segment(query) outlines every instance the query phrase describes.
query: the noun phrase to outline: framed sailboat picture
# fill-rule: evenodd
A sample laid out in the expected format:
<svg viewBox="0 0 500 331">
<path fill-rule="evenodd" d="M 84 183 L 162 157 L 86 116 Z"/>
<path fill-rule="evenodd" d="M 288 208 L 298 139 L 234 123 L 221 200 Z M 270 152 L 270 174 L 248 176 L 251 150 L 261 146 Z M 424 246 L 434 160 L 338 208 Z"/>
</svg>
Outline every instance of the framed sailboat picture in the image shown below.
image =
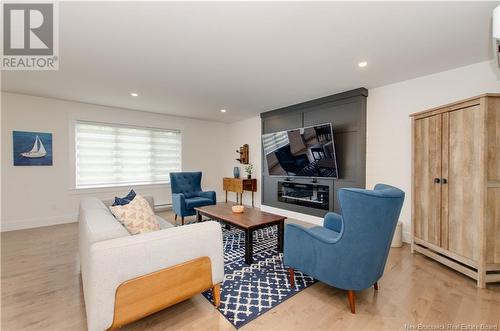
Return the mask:
<svg viewBox="0 0 500 331">
<path fill-rule="evenodd" d="M 13 131 L 13 158 L 14 166 L 45 166 L 53 164 L 52 135 L 51 133 L 17 131 Z"/>
</svg>

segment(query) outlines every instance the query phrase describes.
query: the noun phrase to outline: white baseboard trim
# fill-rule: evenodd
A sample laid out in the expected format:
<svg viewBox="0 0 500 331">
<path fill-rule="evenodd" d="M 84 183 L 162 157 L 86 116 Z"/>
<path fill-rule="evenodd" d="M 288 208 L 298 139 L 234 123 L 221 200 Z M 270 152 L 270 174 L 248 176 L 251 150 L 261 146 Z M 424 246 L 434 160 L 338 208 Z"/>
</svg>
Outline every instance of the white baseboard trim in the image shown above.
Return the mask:
<svg viewBox="0 0 500 331">
<path fill-rule="evenodd" d="M 264 211 L 280 215 L 285 216 L 289 218 L 306 222 L 321 226 L 322 224 L 323 226 L 323 218 L 305 214 L 300 213 L 282 209 L 265 205 L 261 205 L 261 210 Z"/>
<path fill-rule="evenodd" d="M 0 232 L 5 232 L 26 229 L 35 228 L 54 225 L 64 224 L 77 222 L 77 215 L 73 214 L 74 215 L 59 216 L 44 218 L 36 218 L 20 220 L 2 220 L 0 226 Z"/>
</svg>

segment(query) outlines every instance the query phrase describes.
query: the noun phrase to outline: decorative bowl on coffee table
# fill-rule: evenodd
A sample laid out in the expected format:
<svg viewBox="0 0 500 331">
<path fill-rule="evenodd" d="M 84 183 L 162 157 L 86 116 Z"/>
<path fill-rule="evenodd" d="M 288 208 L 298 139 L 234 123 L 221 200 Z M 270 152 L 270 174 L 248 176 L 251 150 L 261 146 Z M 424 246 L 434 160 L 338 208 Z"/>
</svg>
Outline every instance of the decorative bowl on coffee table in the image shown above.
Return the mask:
<svg viewBox="0 0 500 331">
<path fill-rule="evenodd" d="M 242 205 L 234 205 L 236 206 L 232 206 L 232 212 L 235 213 L 243 213 L 244 211 L 244 206 Z"/>
</svg>

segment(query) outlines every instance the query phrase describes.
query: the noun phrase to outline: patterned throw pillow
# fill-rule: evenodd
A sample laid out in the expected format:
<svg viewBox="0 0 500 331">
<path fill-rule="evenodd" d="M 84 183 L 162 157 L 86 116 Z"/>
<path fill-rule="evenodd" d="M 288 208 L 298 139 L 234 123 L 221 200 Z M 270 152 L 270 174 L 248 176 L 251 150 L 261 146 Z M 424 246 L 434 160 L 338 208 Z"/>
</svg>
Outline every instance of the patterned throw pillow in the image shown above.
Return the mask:
<svg viewBox="0 0 500 331">
<path fill-rule="evenodd" d="M 121 206 L 111 206 L 110 209 L 120 223 L 122 223 L 132 236 L 133 235 L 155 231 L 161 229 L 155 215 L 148 202 L 140 195 L 136 195 L 134 199 L 128 204 Z"/>
</svg>

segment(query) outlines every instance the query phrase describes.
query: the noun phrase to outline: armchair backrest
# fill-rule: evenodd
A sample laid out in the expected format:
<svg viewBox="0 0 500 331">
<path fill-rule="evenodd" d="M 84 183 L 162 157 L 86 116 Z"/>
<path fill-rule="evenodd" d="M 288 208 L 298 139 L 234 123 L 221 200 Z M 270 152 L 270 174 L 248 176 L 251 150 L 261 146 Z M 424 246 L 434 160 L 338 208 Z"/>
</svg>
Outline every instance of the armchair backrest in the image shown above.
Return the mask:
<svg viewBox="0 0 500 331">
<path fill-rule="evenodd" d="M 385 266 L 390 246 L 399 217 L 404 199 L 404 192 L 397 188 L 382 184 L 377 184 L 373 190 L 349 188 L 339 190 L 339 199 L 344 225 L 344 230 L 342 238 L 342 243 L 349 254 L 344 258 L 352 260 L 352 265 L 358 267 L 360 277 L 359 282 L 373 282 L 369 286 L 381 277 Z"/>
<path fill-rule="evenodd" d="M 170 183 L 172 194 L 179 193 L 183 193 L 187 199 L 198 195 L 201 190 L 201 186 L 202 172 L 170 172 Z"/>
</svg>

